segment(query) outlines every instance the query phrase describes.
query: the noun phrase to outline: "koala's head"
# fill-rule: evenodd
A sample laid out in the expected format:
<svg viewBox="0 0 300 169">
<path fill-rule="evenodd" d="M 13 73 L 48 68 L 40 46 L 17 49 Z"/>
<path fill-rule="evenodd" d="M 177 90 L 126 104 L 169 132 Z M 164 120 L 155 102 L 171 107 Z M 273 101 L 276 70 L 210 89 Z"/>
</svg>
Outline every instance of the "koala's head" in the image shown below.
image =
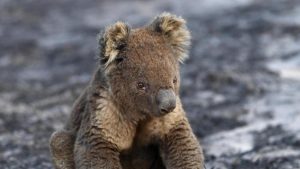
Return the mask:
<svg viewBox="0 0 300 169">
<path fill-rule="evenodd" d="M 152 116 L 161 116 L 173 111 L 176 106 L 176 99 L 178 99 L 180 78 L 179 75 L 179 62 L 183 62 L 188 55 L 187 51 L 190 43 L 190 34 L 186 27 L 185 22 L 182 18 L 167 13 L 163 13 L 155 18 L 150 24 L 142 28 L 136 29 L 131 29 L 126 23 L 118 22 L 107 28 L 100 38 L 99 42 L 100 48 L 100 54 L 101 64 L 109 86 L 113 98 L 120 108 L 125 111 L 133 111 Z"/>
</svg>

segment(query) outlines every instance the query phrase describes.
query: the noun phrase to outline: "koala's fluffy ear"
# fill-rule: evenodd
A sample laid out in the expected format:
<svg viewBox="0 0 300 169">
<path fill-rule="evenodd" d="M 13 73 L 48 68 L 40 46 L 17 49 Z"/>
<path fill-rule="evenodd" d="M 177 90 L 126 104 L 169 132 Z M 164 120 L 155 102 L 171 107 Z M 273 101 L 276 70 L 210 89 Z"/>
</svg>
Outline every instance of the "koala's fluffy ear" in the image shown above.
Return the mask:
<svg viewBox="0 0 300 169">
<path fill-rule="evenodd" d="M 106 28 L 105 32 L 99 35 L 99 46 L 101 63 L 106 67 L 115 60 L 120 50 L 126 46 L 127 41 L 130 31 L 130 27 L 126 24 L 122 22 L 116 22 L 116 23 Z"/>
<path fill-rule="evenodd" d="M 179 61 L 182 62 L 188 57 L 188 51 L 190 44 L 191 37 L 189 32 L 186 26 L 186 23 L 184 19 L 180 17 L 178 17 L 169 13 L 164 12 L 155 18 L 149 26 L 149 28 L 153 31 L 159 32 L 163 34 L 174 50 L 174 52 Z"/>
</svg>

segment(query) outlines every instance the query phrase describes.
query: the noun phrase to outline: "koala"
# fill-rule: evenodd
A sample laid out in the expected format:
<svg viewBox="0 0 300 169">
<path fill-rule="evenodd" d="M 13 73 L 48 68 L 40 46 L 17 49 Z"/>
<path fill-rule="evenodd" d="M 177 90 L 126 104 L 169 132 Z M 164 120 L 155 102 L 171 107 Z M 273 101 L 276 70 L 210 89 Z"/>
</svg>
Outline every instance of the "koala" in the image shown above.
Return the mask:
<svg viewBox="0 0 300 169">
<path fill-rule="evenodd" d="M 179 93 L 180 81 L 179 64 L 187 58 L 190 41 L 190 35 L 183 18 L 167 13 L 161 13 L 151 23 L 141 28 L 133 29 L 123 22 L 118 22 L 108 27 L 99 37 L 99 58 L 100 62 L 89 84 L 75 102 L 72 109 L 71 116 L 64 129 L 53 133 L 50 139 L 50 150 L 54 165 L 56 169 L 183 169 L 204 169 L 203 151 L 191 128 L 180 100 Z"/>
</svg>

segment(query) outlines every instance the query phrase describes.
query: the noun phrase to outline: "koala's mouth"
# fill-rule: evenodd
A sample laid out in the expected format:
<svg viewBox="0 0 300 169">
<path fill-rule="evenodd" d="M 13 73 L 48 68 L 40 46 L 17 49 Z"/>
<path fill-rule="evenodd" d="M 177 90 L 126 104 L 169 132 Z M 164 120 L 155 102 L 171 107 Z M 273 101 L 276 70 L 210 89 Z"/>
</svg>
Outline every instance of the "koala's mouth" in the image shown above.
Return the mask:
<svg viewBox="0 0 300 169">
<path fill-rule="evenodd" d="M 166 110 L 162 110 L 161 109 L 160 114 L 165 114 L 170 113 Z"/>
<path fill-rule="evenodd" d="M 173 111 L 161 110 L 159 111 L 158 111 L 160 116 L 163 116 L 167 114 L 172 112 Z"/>
<path fill-rule="evenodd" d="M 161 117 L 169 113 L 172 113 L 170 111 L 157 109 L 155 112 L 154 114 L 153 112 L 154 116 L 159 117 Z"/>
<path fill-rule="evenodd" d="M 147 111 L 149 110 L 145 111 L 147 110 L 141 111 L 141 114 L 148 116 L 157 117 L 161 117 L 165 115 L 173 112 L 174 111 L 161 110 L 158 108 L 156 108 L 151 111 Z"/>
</svg>

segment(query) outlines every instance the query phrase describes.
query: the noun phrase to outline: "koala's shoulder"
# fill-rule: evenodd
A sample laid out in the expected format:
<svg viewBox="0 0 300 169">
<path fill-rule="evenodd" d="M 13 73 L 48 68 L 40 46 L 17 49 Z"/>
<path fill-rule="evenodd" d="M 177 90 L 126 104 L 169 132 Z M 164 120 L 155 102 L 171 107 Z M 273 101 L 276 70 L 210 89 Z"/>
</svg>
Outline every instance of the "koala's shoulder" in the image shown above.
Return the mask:
<svg viewBox="0 0 300 169">
<path fill-rule="evenodd" d="M 126 122 L 120 115 L 116 107 L 109 101 L 103 96 L 95 100 L 95 106 L 96 108 L 92 115 L 91 121 L 90 122 L 92 127 L 93 125 L 95 129 L 92 134 L 101 136 L 101 137 L 114 144 L 121 150 L 125 150 L 130 148 L 132 145 L 136 129 L 135 126 L 130 123 Z"/>
</svg>

